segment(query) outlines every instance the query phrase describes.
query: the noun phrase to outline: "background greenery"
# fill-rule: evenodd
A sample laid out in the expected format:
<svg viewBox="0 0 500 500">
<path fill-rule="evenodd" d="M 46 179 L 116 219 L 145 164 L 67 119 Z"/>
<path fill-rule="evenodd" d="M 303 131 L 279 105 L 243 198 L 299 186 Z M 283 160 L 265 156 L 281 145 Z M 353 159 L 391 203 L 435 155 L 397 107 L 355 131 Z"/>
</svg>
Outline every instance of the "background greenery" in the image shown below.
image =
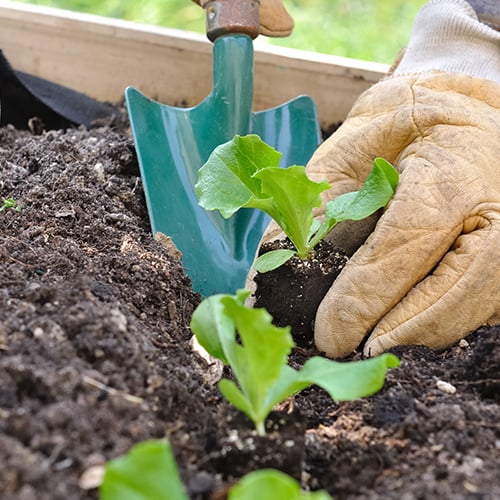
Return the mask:
<svg viewBox="0 0 500 500">
<path fill-rule="evenodd" d="M 295 19 L 296 27 L 292 35 L 284 39 L 269 39 L 268 43 L 385 63 L 391 63 L 399 50 L 408 40 L 414 16 L 426 0 L 284 0 L 284 4 Z M 26 3 L 50 6 L 153 24 L 203 33 L 205 29 L 204 15 L 200 8 L 189 0 L 17 0 Z"/>
</svg>

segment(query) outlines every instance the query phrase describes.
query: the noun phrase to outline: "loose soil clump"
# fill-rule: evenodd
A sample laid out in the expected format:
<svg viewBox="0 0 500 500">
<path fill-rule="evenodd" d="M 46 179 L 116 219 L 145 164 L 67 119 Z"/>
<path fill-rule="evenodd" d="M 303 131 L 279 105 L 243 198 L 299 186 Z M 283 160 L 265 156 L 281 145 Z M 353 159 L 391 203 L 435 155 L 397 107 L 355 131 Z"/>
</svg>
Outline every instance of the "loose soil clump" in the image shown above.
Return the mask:
<svg viewBox="0 0 500 500">
<path fill-rule="evenodd" d="M 244 426 L 216 389 L 217 371 L 192 349 L 189 320 L 201 298 L 194 292 L 178 257 L 152 238 L 132 140 L 125 119 L 98 123 L 95 127 L 42 132 L 38 135 L 6 126 L 0 130 L 0 198 L 13 198 L 22 208 L 0 211 L 0 491 L 4 500 L 70 500 L 99 498 L 90 474 L 106 461 L 126 452 L 135 443 L 150 438 L 169 438 L 186 488 L 192 499 L 209 499 L 246 471 L 231 469 L 233 461 L 223 459 L 233 436 L 242 434 Z M 499 402 L 500 327 L 480 328 L 463 342 L 439 354 L 422 347 L 401 347 L 394 351 L 403 360 L 400 368 L 390 371 L 383 391 L 367 399 L 339 404 L 332 402 L 323 391 L 313 386 L 276 409 L 291 415 L 299 414 L 306 432 L 296 431 L 297 441 L 304 440 L 299 475 L 304 488 L 325 488 L 337 499 L 500 499 L 500 417 Z M 289 362 L 299 367 L 315 349 L 296 349 Z"/>
<path fill-rule="evenodd" d="M 348 260 L 346 253 L 340 248 L 335 248 L 332 243 L 322 240 L 315 246 L 309 259 L 302 259 L 297 256 L 293 257 L 280 267 L 265 273 L 256 273 L 254 279 L 256 285 L 255 294 L 255 306 L 264 308 L 272 315 L 274 324 L 283 327 L 289 325 L 296 345 L 300 347 L 309 348 L 313 346 L 313 338 L 315 314 L 320 303 L 336 278 L 344 267 Z M 262 244 L 259 255 L 278 249 L 293 249 L 293 245 L 289 239 Z"/>
</svg>

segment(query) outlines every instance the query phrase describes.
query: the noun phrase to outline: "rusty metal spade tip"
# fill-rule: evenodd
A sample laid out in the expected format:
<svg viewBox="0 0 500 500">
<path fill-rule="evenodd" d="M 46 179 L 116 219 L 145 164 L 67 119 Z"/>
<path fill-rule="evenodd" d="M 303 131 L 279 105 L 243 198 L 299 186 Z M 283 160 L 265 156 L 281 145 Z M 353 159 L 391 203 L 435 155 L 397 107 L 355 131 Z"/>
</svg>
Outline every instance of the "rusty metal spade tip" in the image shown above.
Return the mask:
<svg viewBox="0 0 500 500">
<path fill-rule="evenodd" d="M 260 27 L 259 10 L 260 0 L 212 0 L 203 5 L 206 12 L 206 28 L 207 36 L 212 42 L 220 36 L 228 34 L 246 34 L 253 40 L 258 36 Z"/>
</svg>

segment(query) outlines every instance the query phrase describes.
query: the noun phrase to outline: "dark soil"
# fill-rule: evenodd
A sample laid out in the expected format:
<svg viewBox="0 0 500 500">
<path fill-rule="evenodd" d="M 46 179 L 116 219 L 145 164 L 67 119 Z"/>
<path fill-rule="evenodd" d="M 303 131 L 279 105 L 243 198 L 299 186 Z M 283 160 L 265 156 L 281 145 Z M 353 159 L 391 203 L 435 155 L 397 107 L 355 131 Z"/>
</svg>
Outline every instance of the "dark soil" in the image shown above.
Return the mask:
<svg viewBox="0 0 500 500">
<path fill-rule="evenodd" d="M 334 247 L 332 243 L 323 240 L 316 245 L 308 259 L 302 259 L 297 256 L 293 257 L 280 267 L 265 273 L 256 273 L 254 280 L 256 284 L 255 294 L 255 306 L 264 308 L 272 315 L 274 325 L 283 327 L 289 325 L 296 345 L 300 347 L 311 348 L 314 342 L 313 338 L 315 314 L 321 301 L 349 259 L 342 249 Z M 286 239 L 263 244 L 258 255 L 277 249 L 294 249 L 290 240 Z"/>
<path fill-rule="evenodd" d="M 85 129 L 42 132 L 39 136 L 5 127 L 0 130 L 0 198 L 12 198 L 23 208 L 0 211 L 0 498 L 7 500 L 65 500 L 98 498 L 88 475 L 109 459 L 125 453 L 131 445 L 147 438 L 169 437 L 186 487 L 193 499 L 207 498 L 244 472 L 224 457 L 247 430 L 216 389 L 217 367 L 204 361 L 191 347 L 189 325 L 191 313 L 199 301 L 176 256 L 152 239 L 132 141 L 123 120 Z M 384 390 L 362 401 L 335 404 L 319 388 L 311 388 L 282 405 L 279 410 L 301 416 L 306 428 L 302 461 L 294 459 L 304 488 L 325 488 L 337 499 L 471 499 L 491 500 L 500 498 L 500 374 L 500 327 L 478 329 L 465 341 L 439 354 L 417 346 L 396 349 L 403 365 L 389 373 Z M 296 367 L 314 350 L 296 349 L 290 361 Z M 261 467 L 261 463 L 247 459 L 250 468 Z M 303 439 L 300 431 L 295 431 L 297 444 Z"/>
</svg>

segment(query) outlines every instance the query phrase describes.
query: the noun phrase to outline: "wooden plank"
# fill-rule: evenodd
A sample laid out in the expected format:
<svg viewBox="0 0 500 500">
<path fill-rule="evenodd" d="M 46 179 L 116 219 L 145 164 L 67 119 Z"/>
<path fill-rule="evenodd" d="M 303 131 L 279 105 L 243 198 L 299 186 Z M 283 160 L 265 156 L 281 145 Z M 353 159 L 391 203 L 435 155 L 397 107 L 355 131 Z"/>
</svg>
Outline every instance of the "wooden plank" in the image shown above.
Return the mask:
<svg viewBox="0 0 500 500">
<path fill-rule="evenodd" d="M 211 91 L 212 79 L 211 43 L 202 35 L 182 31 L 55 9 L 5 1 L 0 6 L 0 47 L 15 69 L 42 77 L 80 91 L 100 100 L 119 102 L 127 85 L 134 86 L 150 97 L 166 104 L 192 106 L 196 105 Z M 258 40 L 255 44 L 255 77 L 254 106 L 256 110 L 270 108 L 302 94 L 311 95 L 317 102 L 322 127 L 343 119 L 354 101 L 361 92 L 381 78 L 387 69 L 385 65 L 271 46 Z"/>
<path fill-rule="evenodd" d="M 388 65 L 304 51 L 267 46 L 263 48 L 257 44 L 258 48 L 255 52 L 255 94 L 258 105 L 265 109 L 301 94 L 309 94 L 315 101 L 317 106 L 321 125 L 324 127 L 343 120 L 357 98 L 362 92 L 382 78 L 388 71 Z"/>
<path fill-rule="evenodd" d="M 210 91 L 211 65 L 211 45 L 200 35 L 159 29 L 151 26 L 146 27 L 117 20 L 24 4 L 6 3 L 0 7 L 0 47 L 15 68 L 71 87 L 99 99 L 113 101 L 121 99 L 125 86 L 132 85 L 142 90 L 150 96 L 172 104 L 184 100 L 189 104 L 194 104 Z"/>
</svg>

